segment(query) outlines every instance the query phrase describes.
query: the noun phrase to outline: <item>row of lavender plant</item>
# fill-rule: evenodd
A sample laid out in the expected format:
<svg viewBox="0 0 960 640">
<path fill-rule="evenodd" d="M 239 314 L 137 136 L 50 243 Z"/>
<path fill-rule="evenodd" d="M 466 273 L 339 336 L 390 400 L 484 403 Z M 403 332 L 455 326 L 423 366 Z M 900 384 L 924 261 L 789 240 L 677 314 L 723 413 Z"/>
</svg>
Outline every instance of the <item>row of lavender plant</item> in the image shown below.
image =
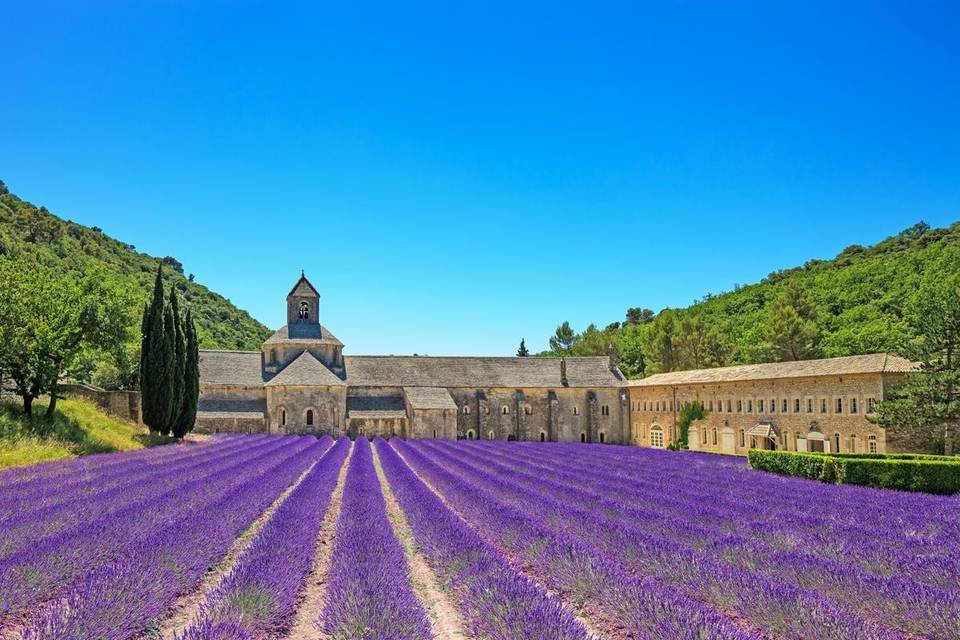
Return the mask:
<svg viewBox="0 0 960 640">
<path fill-rule="evenodd" d="M 136 503 L 176 489 L 182 482 L 183 477 L 194 479 L 215 474 L 221 467 L 235 465 L 235 457 L 244 451 L 255 449 L 262 453 L 266 452 L 261 441 L 241 447 L 231 446 L 205 449 L 203 455 L 182 460 L 171 461 L 167 471 L 143 478 L 139 478 L 108 491 L 90 496 L 79 496 L 74 499 L 35 510 L 24 509 L 0 524 L 0 561 L 28 545 L 35 545 L 52 536 L 59 535 L 70 529 L 87 525 L 92 521 L 108 517 L 112 513 Z M 283 444 L 275 439 L 270 446 L 279 447 Z"/>
<path fill-rule="evenodd" d="M 312 441 L 307 447 L 295 447 L 294 454 L 270 465 L 247 465 L 241 473 L 242 479 L 212 501 L 194 504 L 190 510 L 160 523 L 153 536 L 136 538 L 108 565 L 88 573 L 74 583 L 68 594 L 43 612 L 23 633 L 23 640 L 127 640 L 139 636 L 164 615 L 176 598 L 196 589 L 203 574 L 224 555 L 237 536 L 245 529 L 293 482 L 333 445 L 328 436 L 319 441 L 309 437 L 295 440 Z"/>
<path fill-rule="evenodd" d="M 138 501 L 106 518 L 92 521 L 82 527 L 49 537 L 36 545 L 25 548 L 0 561 L 0 623 L 4 615 L 40 604 L 84 575 L 109 564 L 130 546 L 144 540 L 153 541 L 161 529 L 170 523 L 191 515 L 215 502 L 238 485 L 242 484 L 250 474 L 280 468 L 294 456 L 309 447 L 314 438 L 265 439 L 262 451 L 255 450 L 234 459 L 233 464 L 220 470 L 216 476 L 191 479 L 175 489 L 147 500 Z"/>
<path fill-rule="evenodd" d="M 80 498 L 89 498 L 99 493 L 103 493 L 137 479 L 162 475 L 171 465 L 182 464 L 194 459 L 208 455 L 212 451 L 223 451 L 252 445 L 267 435 L 247 438 L 220 439 L 217 444 L 192 447 L 173 445 L 158 448 L 168 449 L 168 455 L 134 459 L 127 464 L 112 464 L 108 467 L 89 471 L 81 476 L 46 479 L 42 482 L 32 483 L 30 487 L 5 488 L 0 495 L 0 525 L 19 513 L 38 510 L 75 501 Z"/>
<path fill-rule="evenodd" d="M 556 591 L 604 628 L 620 629 L 623 636 L 648 640 L 744 640 L 763 636 L 739 628 L 725 617 L 675 588 L 644 576 L 636 575 L 622 564 L 617 554 L 604 553 L 576 536 L 558 531 L 543 517 L 535 504 L 517 506 L 500 500 L 489 485 L 497 483 L 493 478 L 467 478 L 432 460 L 422 448 L 410 443 L 391 440 L 391 445 L 397 449 L 412 468 L 435 487 L 449 504 L 484 538 L 506 554 L 549 589 Z"/>
<path fill-rule="evenodd" d="M 749 537 L 705 526 L 697 522 L 696 505 L 691 503 L 687 518 L 661 513 L 651 509 L 631 507 L 624 503 L 639 498 L 622 487 L 615 495 L 597 488 L 590 473 L 546 473 L 541 469 L 526 470 L 527 461 L 503 464 L 512 457 L 507 448 L 488 448 L 471 456 L 469 447 L 452 451 L 473 470 L 480 468 L 510 480 L 512 486 L 573 505 L 598 516 L 588 519 L 594 529 L 588 532 L 600 540 L 621 526 L 658 539 L 670 540 L 687 546 L 686 557 L 701 553 L 739 567 L 743 572 L 761 575 L 807 589 L 842 605 L 845 610 L 912 633 L 924 633 L 936 638 L 958 627 L 958 605 L 960 601 L 956 594 L 903 579 L 877 576 L 852 566 L 798 551 L 785 552 Z M 646 570 L 656 572 L 664 566 L 658 559 L 655 566 Z M 648 503 L 655 503 L 658 498 L 647 495 Z M 638 544 L 645 540 L 636 538 Z"/>
<path fill-rule="evenodd" d="M 43 483 L 55 478 L 60 478 L 67 482 L 76 479 L 83 479 L 90 474 L 100 473 L 115 465 L 126 465 L 139 460 L 160 459 L 164 457 L 181 453 L 185 450 L 209 446 L 213 440 L 232 436 L 220 436 L 205 443 L 174 443 L 164 446 L 150 447 L 134 451 L 99 453 L 72 458 L 42 462 L 31 465 L 0 470 L 0 487 L 26 489 L 35 483 Z"/>
<path fill-rule="evenodd" d="M 321 630 L 331 638 L 355 639 L 426 640 L 431 636 L 426 614 L 411 589 L 408 568 L 402 548 L 394 536 L 373 462 L 371 445 L 364 437 L 356 441 L 347 473 L 329 572 L 325 605 L 319 621 Z"/>
<path fill-rule="evenodd" d="M 797 479 L 753 473 L 742 469 L 709 464 L 712 458 L 694 454 L 690 459 L 666 452 L 623 453 L 623 447 L 604 447 L 610 454 L 588 451 L 572 459 L 565 445 L 551 445 L 547 448 L 527 445 L 513 448 L 509 454 L 547 474 L 565 471 L 584 473 L 594 482 L 605 481 L 607 490 L 629 489 L 624 499 L 686 518 L 696 511 L 697 519 L 759 540 L 784 551 L 802 552 L 807 549 L 816 549 L 818 555 L 883 576 L 897 576 L 945 589 L 960 589 L 960 527 L 950 521 L 957 519 L 956 499 L 876 490 L 858 487 L 829 487 Z M 745 482 L 764 495 L 763 508 L 741 498 Z M 811 504 L 822 505 L 816 513 L 795 513 Z M 703 488 L 709 484 L 711 500 L 703 501 Z M 857 518 L 869 521 L 868 527 L 855 522 Z M 659 496 L 655 502 L 648 502 L 649 495 Z M 832 499 L 837 492 L 844 500 Z M 884 516 L 876 521 L 877 512 Z"/>
<path fill-rule="evenodd" d="M 293 618 L 298 595 L 311 568 L 319 531 L 325 516 L 343 464 L 350 450 L 350 440 L 342 437 L 290 494 L 253 540 L 230 573 L 206 598 L 195 620 L 183 634 L 173 636 L 180 640 L 220 640 L 224 634 L 236 638 L 256 638 L 275 637 L 287 629 Z"/>
<path fill-rule="evenodd" d="M 544 640 L 587 640 L 587 634 L 583 627 L 563 605 L 559 599 L 552 597 L 510 566 L 502 554 L 483 540 L 455 514 L 425 485 L 421 482 L 386 442 L 377 439 L 376 448 L 385 476 L 411 527 L 415 541 L 445 589 L 450 592 L 474 636 L 494 640 L 524 640 L 529 637 Z"/>
</svg>

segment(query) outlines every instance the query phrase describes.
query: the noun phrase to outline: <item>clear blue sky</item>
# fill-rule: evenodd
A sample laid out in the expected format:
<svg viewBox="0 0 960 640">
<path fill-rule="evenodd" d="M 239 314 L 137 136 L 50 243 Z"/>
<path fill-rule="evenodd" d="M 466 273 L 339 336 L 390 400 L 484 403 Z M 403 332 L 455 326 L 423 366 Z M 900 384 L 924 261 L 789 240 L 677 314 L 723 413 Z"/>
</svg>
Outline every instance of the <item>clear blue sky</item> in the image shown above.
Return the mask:
<svg viewBox="0 0 960 640">
<path fill-rule="evenodd" d="M 922 219 L 936 226 L 960 220 L 960 3 L 676 2 L 644 7 L 637 3 L 452 3 L 419 4 L 200 2 L 26 2 L 4 1 L 0 45 L 0 179 L 22 197 L 157 255 L 174 255 L 203 282 L 272 327 L 283 323 L 283 297 L 303 267 L 322 294 L 321 317 L 352 353 L 510 354 L 522 337 L 539 350 L 560 320 L 570 320 L 576 329 L 621 319 L 627 306 L 674 307 L 816 257 L 831 257 L 851 243 L 870 244 Z"/>
</svg>

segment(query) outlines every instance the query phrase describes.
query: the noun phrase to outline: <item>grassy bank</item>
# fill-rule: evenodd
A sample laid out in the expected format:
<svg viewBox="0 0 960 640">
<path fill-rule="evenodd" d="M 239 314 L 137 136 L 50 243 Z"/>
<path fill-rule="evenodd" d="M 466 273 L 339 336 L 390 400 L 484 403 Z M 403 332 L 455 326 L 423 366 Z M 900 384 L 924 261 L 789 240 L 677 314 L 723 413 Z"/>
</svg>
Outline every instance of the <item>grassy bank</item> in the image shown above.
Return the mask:
<svg viewBox="0 0 960 640">
<path fill-rule="evenodd" d="M 0 403 L 0 468 L 28 465 L 44 461 L 94 453 L 131 450 L 168 442 L 169 438 L 153 436 L 144 428 L 129 422 L 107 415 L 94 405 L 81 400 L 62 400 L 58 402 L 56 415 L 48 420 L 45 416 L 47 402 L 38 400 L 34 405 L 34 414 L 33 418 L 24 416 L 21 405 L 11 402 Z"/>
</svg>

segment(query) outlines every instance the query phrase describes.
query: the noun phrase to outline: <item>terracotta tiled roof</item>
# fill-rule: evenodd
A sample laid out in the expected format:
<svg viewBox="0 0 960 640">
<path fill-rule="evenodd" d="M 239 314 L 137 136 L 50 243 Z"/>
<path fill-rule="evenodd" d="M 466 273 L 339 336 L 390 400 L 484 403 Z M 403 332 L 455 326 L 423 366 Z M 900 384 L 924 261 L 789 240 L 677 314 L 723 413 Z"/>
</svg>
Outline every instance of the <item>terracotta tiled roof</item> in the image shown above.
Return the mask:
<svg viewBox="0 0 960 640">
<path fill-rule="evenodd" d="M 478 388 L 503 387 L 528 388 L 561 387 L 561 362 L 556 358 L 518 357 L 439 357 L 417 356 L 344 356 L 348 384 L 352 386 L 425 387 L 457 387 Z M 607 387 L 622 385 L 623 378 L 609 369 L 607 357 L 578 357 L 566 359 L 568 387 Z"/>
<path fill-rule="evenodd" d="M 268 387 L 283 386 L 308 386 L 312 385 L 327 386 L 346 386 L 345 382 L 338 377 L 307 351 L 305 351 L 264 385 Z"/>
<path fill-rule="evenodd" d="M 916 370 L 916 364 L 895 354 L 877 353 L 872 354 L 790 362 L 756 364 L 672 372 L 652 375 L 644 379 L 628 381 L 630 387 L 668 386 L 793 378 L 813 377 L 831 375 L 846 375 L 880 373 L 900 373 Z"/>
<path fill-rule="evenodd" d="M 415 409 L 451 409 L 456 410 L 457 406 L 447 389 L 439 387 L 403 387 L 404 394 L 411 407 Z"/>
</svg>

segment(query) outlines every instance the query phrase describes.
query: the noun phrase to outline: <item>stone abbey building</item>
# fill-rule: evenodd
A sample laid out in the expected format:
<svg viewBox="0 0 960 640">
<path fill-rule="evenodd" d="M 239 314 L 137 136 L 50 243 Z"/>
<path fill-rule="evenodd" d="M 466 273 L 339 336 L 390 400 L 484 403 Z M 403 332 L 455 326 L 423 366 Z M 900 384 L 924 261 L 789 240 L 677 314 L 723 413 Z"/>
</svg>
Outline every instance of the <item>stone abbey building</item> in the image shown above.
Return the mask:
<svg viewBox="0 0 960 640">
<path fill-rule="evenodd" d="M 691 425 L 688 438 L 690 449 L 743 455 L 751 448 L 846 452 L 928 451 L 933 434 L 883 429 L 869 420 L 876 403 L 914 364 L 897 356 L 884 353 L 806 361 L 749 365 L 658 374 L 627 382 L 612 357 L 543 358 L 499 357 L 344 356 L 344 345 L 319 322 L 319 293 L 303 275 L 287 296 L 287 323 L 263 343 L 260 352 L 201 351 L 201 395 L 196 429 L 201 432 L 230 431 L 420 438 L 521 440 L 633 444 L 662 448 L 678 442 L 678 416 L 685 403 L 702 402 L 708 417 Z"/>
<path fill-rule="evenodd" d="M 201 351 L 201 394 L 196 429 L 201 432 L 228 431 L 329 434 L 333 436 L 399 436 L 411 438 L 536 440 L 625 443 L 629 441 L 629 413 L 625 380 L 612 357 L 557 358 L 509 357 L 350 356 L 343 353 L 344 346 L 319 320 L 319 293 L 303 274 L 287 296 L 287 323 L 263 343 L 260 352 Z"/>
</svg>

